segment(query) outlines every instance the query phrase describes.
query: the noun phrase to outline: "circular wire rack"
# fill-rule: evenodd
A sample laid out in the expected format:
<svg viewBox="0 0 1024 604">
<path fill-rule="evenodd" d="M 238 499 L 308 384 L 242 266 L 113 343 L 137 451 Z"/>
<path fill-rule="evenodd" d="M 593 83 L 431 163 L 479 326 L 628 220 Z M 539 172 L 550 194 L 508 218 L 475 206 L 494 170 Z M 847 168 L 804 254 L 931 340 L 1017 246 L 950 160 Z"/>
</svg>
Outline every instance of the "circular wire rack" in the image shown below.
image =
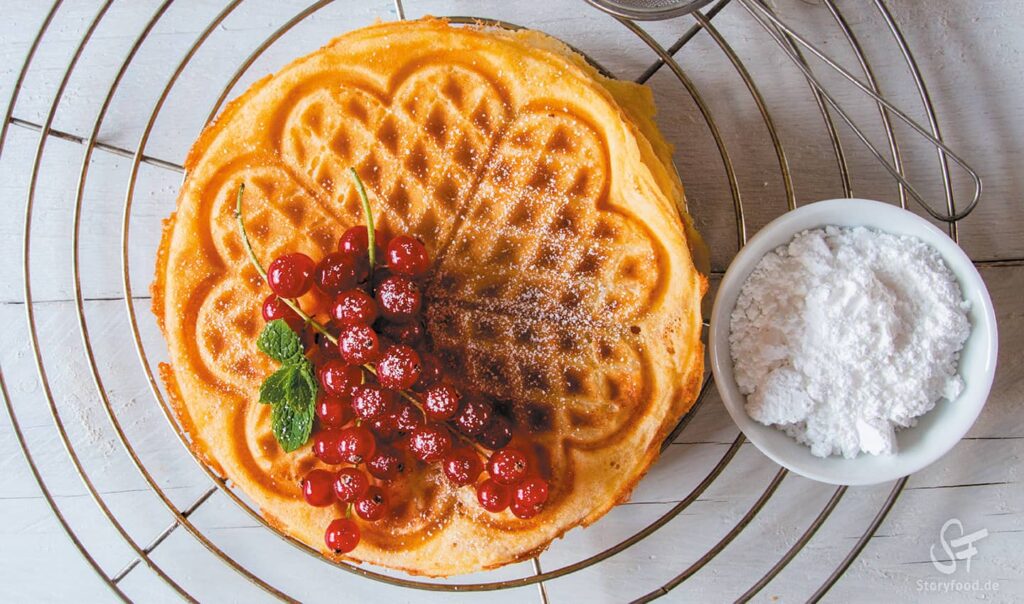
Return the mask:
<svg viewBox="0 0 1024 604">
<path fill-rule="evenodd" d="M 172 534 L 183 532 L 221 563 L 276 599 L 296 601 L 288 585 L 260 575 L 191 518 L 218 493 L 279 538 L 307 555 L 309 565 L 326 565 L 373 580 L 405 588 L 436 591 L 486 591 L 537 585 L 539 598 L 547 602 L 546 584 L 623 554 L 683 513 L 717 481 L 745 442 L 738 434 L 693 488 L 679 494 L 664 513 L 616 543 L 577 553 L 577 560 L 543 570 L 538 557 L 518 576 L 476 581 L 420 579 L 384 570 L 327 561 L 312 549 L 266 524 L 249 501 L 198 459 L 195 464 L 208 479 L 208 486 L 190 501 L 180 501 L 162 483 L 163 464 L 141 450 L 137 430 L 127 423 L 125 409 L 116 403 L 119 373 L 109 371 L 108 348 L 97 343 L 98 317 L 88 311 L 83 262 L 83 223 L 90 169 L 100 155 L 107 154 L 129 161 L 118 229 L 109 229 L 105 236 L 116 248 L 119 264 L 105 268 L 118 274 L 129 339 L 137 354 L 134 372 L 140 372 L 149 388 L 146 404 L 156 404 L 179 442 L 188 445 L 154 373 L 157 342 L 147 341 L 144 324 L 150 320 L 142 282 L 132 279 L 133 244 L 154 247 L 159 234 L 139 226 L 136 189 L 145 168 L 183 175 L 184 167 L 174 159 L 150 155 L 146 145 L 158 130 L 158 118 L 180 77 L 203 46 L 243 1 L 233 0 L 200 28 L 191 45 L 161 85 L 134 147 L 103 141 L 112 103 L 141 47 L 148 41 L 174 0 L 163 0 L 143 24 L 101 99 L 88 134 L 76 134 L 53 127 L 75 69 L 114 2 L 106 0 L 98 6 L 63 69 L 42 121 L 24 120 L 15 114 L 27 73 L 63 4 L 57 0 L 45 15 L 20 69 L 0 132 L 0 155 L 8 155 L 10 128 L 37 133 L 24 200 L 22 256 L 24 306 L 33 358 L 46 407 L 69 463 L 103 518 L 131 551 L 133 560 L 113 572 L 86 542 L 52 494 L 52 484 L 37 465 L 38 449 L 27 440 L 19 414 L 0 372 L 0 385 L 16 437 L 42 493 L 72 543 L 118 599 L 133 599 L 122 583 L 139 566 L 147 567 L 181 598 L 196 602 L 195 586 L 167 571 L 156 553 Z M 714 147 L 686 151 L 704 155 L 721 166 L 735 217 L 735 247 L 746 242 L 749 207 L 728 145 L 709 94 L 690 78 L 676 57 L 697 36 L 707 36 L 737 72 L 768 134 L 789 210 L 797 206 L 790 164 L 775 120 L 756 82 L 714 19 L 732 3 L 731 17 L 747 19 L 749 27 L 761 27 L 778 45 L 770 50 L 791 58 L 807 80 L 807 88 L 819 110 L 814 128 L 824 128 L 843 196 L 851 196 L 853 179 L 840 133 L 844 123 L 893 176 L 901 206 L 916 201 L 935 219 L 946 223 L 950 236 L 957 239 L 957 224 L 978 202 L 981 180 L 942 142 L 937 116 L 920 71 L 901 30 L 883 0 L 871 0 L 908 71 L 927 125 L 919 126 L 882 96 L 868 57 L 842 11 L 832 0 L 821 0 L 855 58 L 861 73 L 854 75 L 826 57 L 760 0 L 719 0 L 678 21 L 681 32 L 668 47 L 635 22 L 611 15 L 649 50 L 648 66 L 635 80 L 641 84 L 666 71 L 696 107 Z M 45 347 L 38 315 L 43 302 L 34 295 L 33 237 L 40 237 L 38 189 L 46 178 L 48 143 L 58 139 L 74 144 L 80 156 L 73 193 L 58 210 L 71 213 L 70 272 L 76 323 L 101 418 L 117 438 L 118 448 L 108 454 L 122 456 L 170 516 L 168 527 L 147 542 L 138 539 L 101 485 L 105 476 L 82 457 L 89 454 L 72 434 L 80 417 L 70 415 L 51 383 L 56 362 Z M 788 473 L 779 468 L 727 532 L 662 585 L 639 586 L 639 602 L 655 599 L 684 584 L 728 547 L 766 506 Z M 907 179 L 894 117 L 903 121 L 934 147 L 946 204 L 940 211 L 928 205 Z M 830 94 L 804 56 L 807 51 L 863 91 L 877 115 L 888 149 L 879 152 Z M 770 544 L 780 552 L 768 570 L 743 586 L 738 601 L 749 601 L 787 567 L 823 526 L 847 493 L 847 487 L 836 487 L 791 544 Z M 205 121 L 213 120 L 233 89 L 258 59 L 280 38 L 332 2 L 321 0 L 298 11 L 259 42 L 224 83 Z M 868 543 L 899 498 L 907 478 L 896 481 L 848 551 L 807 599 L 817 601 L 838 581 Z M 955 205 L 949 159 L 963 167 L 975 183 L 974 199 L 958 211 Z M 682 435 L 714 388 L 708 374 L 696 404 L 666 439 L 663 450 Z M 480 22 L 511 29 L 518 25 L 480 17 L 448 17 L 459 25 Z M 402 0 L 393 0 L 397 18 L 406 18 Z M 164 215 L 170 212 L 175 194 L 165 197 Z M 581 3 L 571 10 L 598 12 Z M 712 247 L 726 242 L 708 241 Z"/>
</svg>

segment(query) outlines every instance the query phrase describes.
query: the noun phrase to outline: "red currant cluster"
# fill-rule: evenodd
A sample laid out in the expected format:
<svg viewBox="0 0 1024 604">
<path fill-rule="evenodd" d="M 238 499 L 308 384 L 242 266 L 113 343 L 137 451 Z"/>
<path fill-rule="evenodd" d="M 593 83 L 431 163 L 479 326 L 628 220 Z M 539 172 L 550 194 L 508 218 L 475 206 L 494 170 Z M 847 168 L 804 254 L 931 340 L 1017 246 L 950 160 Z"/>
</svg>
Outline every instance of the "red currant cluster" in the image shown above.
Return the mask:
<svg viewBox="0 0 1024 604">
<path fill-rule="evenodd" d="M 331 522 L 324 537 L 328 548 L 338 553 L 350 552 L 360 542 L 360 527 L 351 517 L 353 511 L 363 521 L 376 521 L 386 516 L 390 501 L 385 487 L 405 472 L 410 457 L 427 464 L 439 463 L 449 483 L 459 487 L 475 484 L 477 499 L 484 509 L 495 513 L 510 509 L 515 516 L 527 520 L 540 512 L 548 497 L 548 483 L 536 473 L 524 451 L 508 446 L 513 437 L 512 422 L 484 398 L 463 393 L 445 380 L 440 360 L 422 348 L 425 333 L 421 317 L 423 299 L 419 282 L 431 266 L 424 244 L 410 236 L 396 236 L 383 247 L 376 246 L 372 257 L 385 259 L 385 267 L 372 267 L 368 229 L 359 225 L 344 232 L 337 252 L 326 255 L 318 264 L 302 253 L 290 253 L 273 260 L 266 273 L 272 293 L 263 303 L 263 318 L 268 321 L 283 319 L 300 334 L 308 320 L 286 302 L 306 293 L 314 286 L 332 298 L 328 326 L 315 325 L 323 341 L 317 374 L 321 390 L 315 411 L 320 428 L 313 435 L 313 454 L 330 466 L 345 465 L 336 471 L 314 469 L 301 481 L 302 492 L 309 505 L 324 507 L 339 502 L 348 504 L 346 515 Z M 375 242 L 384 241 L 375 231 Z"/>
</svg>

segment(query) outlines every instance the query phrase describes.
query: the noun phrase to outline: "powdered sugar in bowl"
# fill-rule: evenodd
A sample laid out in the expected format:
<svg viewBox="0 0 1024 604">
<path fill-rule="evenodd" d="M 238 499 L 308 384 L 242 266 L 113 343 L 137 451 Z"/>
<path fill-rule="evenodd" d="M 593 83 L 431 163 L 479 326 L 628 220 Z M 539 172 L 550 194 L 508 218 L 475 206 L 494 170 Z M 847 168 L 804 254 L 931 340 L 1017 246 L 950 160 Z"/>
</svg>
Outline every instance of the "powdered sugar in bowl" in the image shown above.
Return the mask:
<svg viewBox="0 0 1024 604">
<path fill-rule="evenodd" d="M 920 470 L 948 452 L 968 431 L 987 400 L 995 369 L 997 346 L 995 317 L 986 287 L 969 258 L 948 236 L 923 218 L 892 205 L 860 199 L 838 199 L 807 205 L 785 214 L 765 227 L 738 253 L 719 286 L 712 313 L 709 348 L 716 385 L 729 413 L 748 439 L 770 458 L 798 474 L 827 483 L 853 485 L 887 482 Z M 731 327 L 743 332 L 746 313 L 758 318 L 762 325 L 780 323 L 779 333 L 730 339 Z M 772 358 L 774 337 L 792 337 L 799 331 L 805 350 L 796 352 L 791 340 L 785 347 L 787 371 L 779 371 Z M 787 329 L 787 296 L 798 302 L 806 316 L 796 318 L 800 323 Z M 832 246 L 832 259 L 824 252 L 831 275 L 818 275 L 822 246 Z M 738 299 L 757 308 L 738 311 L 739 325 L 730 321 Z M 773 251 L 800 235 L 791 254 Z M 815 400 L 811 415 L 802 390 Z M 891 310 L 893 316 L 872 311 L 872 305 Z M 758 288 L 752 297 L 751 286 L 740 296 L 748 279 Z M 876 284 L 878 277 L 907 283 Z M 900 402 L 891 405 L 886 395 L 890 392 Z M 835 341 L 822 343 L 820 334 L 827 334 Z"/>
</svg>

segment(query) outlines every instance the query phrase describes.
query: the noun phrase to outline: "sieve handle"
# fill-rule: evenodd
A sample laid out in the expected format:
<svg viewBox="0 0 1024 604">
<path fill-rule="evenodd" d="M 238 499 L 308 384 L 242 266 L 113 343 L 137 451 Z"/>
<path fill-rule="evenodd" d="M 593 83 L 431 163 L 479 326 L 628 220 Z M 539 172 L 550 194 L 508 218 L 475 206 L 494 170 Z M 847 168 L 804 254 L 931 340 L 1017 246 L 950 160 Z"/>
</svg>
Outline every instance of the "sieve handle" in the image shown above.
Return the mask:
<svg viewBox="0 0 1024 604">
<path fill-rule="evenodd" d="M 878 94 L 796 32 L 765 6 L 756 0 L 738 0 L 748 13 L 762 26 L 794 64 L 805 76 L 809 83 L 829 104 L 877 160 L 904 188 L 917 203 L 932 217 L 942 222 L 955 222 L 964 218 L 972 212 L 978 204 L 982 191 L 982 182 L 976 171 L 942 141 L 884 98 Z M 948 158 L 961 167 L 974 183 L 974 195 L 969 204 L 960 211 L 955 211 L 951 206 L 948 212 L 937 210 L 927 203 L 915 188 L 903 175 L 900 170 L 893 166 L 873 144 L 842 108 L 789 44 L 783 34 L 805 48 L 816 57 L 890 112 L 935 146 L 943 161 Z"/>
</svg>

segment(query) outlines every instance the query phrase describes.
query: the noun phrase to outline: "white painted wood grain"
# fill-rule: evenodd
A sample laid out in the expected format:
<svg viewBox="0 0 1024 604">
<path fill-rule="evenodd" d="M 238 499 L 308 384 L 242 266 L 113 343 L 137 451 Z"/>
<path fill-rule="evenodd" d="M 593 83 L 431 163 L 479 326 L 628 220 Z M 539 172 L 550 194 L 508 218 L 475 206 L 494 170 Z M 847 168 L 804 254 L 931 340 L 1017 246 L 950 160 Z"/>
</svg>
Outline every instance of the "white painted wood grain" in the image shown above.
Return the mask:
<svg viewBox="0 0 1024 604">
<path fill-rule="evenodd" d="M 941 595 L 928 601 L 1024 599 L 1024 495 L 1019 468 L 1024 449 L 1024 301 L 1024 267 L 983 268 L 997 309 L 1002 345 L 992 398 L 968 437 L 942 460 L 915 476 L 875 538 L 827 598 L 833 601 L 922 600 L 916 581 L 941 579 L 927 558 L 944 520 L 957 516 L 968 529 L 987 528 L 968 578 L 999 580 L 1000 593 Z M 987 184 L 984 203 L 961 227 L 961 243 L 976 260 L 1024 257 L 1024 221 L 1021 217 L 1024 116 L 1021 109 L 1024 5 L 1010 0 L 980 2 L 891 2 L 932 93 L 946 140 L 977 168 Z M 132 539 L 144 546 L 170 524 L 171 516 L 124 454 L 93 384 L 75 315 L 70 267 L 71 203 L 84 153 L 81 144 L 49 137 L 36 192 L 30 267 L 43 362 L 69 439 L 101 496 Z M 121 281 L 119 229 L 130 160 L 98 150 L 88 166 L 80 246 L 86 319 L 113 413 L 147 469 L 179 510 L 208 490 L 210 483 L 168 429 L 138 367 L 126 319 Z M 107 573 L 115 573 L 136 557 L 100 512 L 71 467 L 56 435 L 28 342 L 21 265 L 24 202 L 40 133 L 12 125 L 0 165 L 0 290 L 0 361 L 24 435 L 59 506 Z M 658 588 L 724 537 L 768 485 L 778 468 L 746 443 L 716 482 L 677 518 L 643 542 L 596 566 L 545 585 L 551 601 L 621 602 Z M 52 517 L 23 459 L 7 414 L 0 414 L 0 568 L 0 599 L 7 601 L 110 601 L 111 595 L 83 561 Z M 536 586 L 482 596 L 407 591 L 370 582 L 316 561 L 281 542 L 218 492 L 191 519 L 203 534 L 259 577 L 307 601 L 538 601 Z M 787 154 L 799 203 L 840 195 L 841 189 L 820 116 L 802 78 L 735 2 L 713 21 L 743 60 L 766 99 Z M 738 434 L 713 392 L 693 421 L 636 490 L 632 499 L 589 529 L 572 531 L 540 558 L 545 570 L 573 563 L 628 536 L 668 510 L 709 472 Z M 210 35 L 169 94 L 145 150 L 148 155 L 179 164 L 228 78 L 264 37 L 304 7 L 299 2 L 247 1 Z M 721 51 L 702 33 L 679 54 L 681 64 L 710 104 L 736 166 L 751 233 L 786 208 L 777 160 L 749 94 Z M 665 598 L 672 601 L 729 601 L 743 592 L 797 539 L 832 494 L 833 488 L 789 475 L 763 510 L 719 556 Z M 736 249 L 731 201 L 715 147 L 695 106 L 666 69 L 652 78 L 663 131 L 672 142 L 697 222 L 712 244 L 715 269 L 725 268 Z M 478 14 L 536 27 L 569 41 L 622 77 L 633 77 L 651 63 L 652 53 L 615 21 L 576 2 L 526 2 L 406 1 L 407 14 Z M 222 2 L 176 1 L 140 49 L 110 107 L 100 140 L 134 151 L 163 84 Z M 81 58 L 55 116 L 55 129 L 86 137 L 117 68 L 158 2 L 115 1 Z M 758 601 L 799 601 L 809 596 L 850 549 L 892 486 L 851 489 L 813 540 L 758 597 Z M 143 164 L 133 199 L 130 277 L 147 352 L 161 359 L 164 346 L 146 310 L 156 231 L 171 208 L 181 176 L 174 171 Z M 14 116 L 35 124 L 43 122 L 64 68 L 99 1 L 69 0 L 60 10 L 28 74 Z M 269 599 L 179 528 L 155 552 L 153 560 L 203 601 L 261 601 Z M 280 39 L 241 78 L 232 96 L 254 80 L 347 30 L 395 15 L 391 2 L 335 2 Z M 896 50 L 869 2 L 840 2 L 888 97 L 920 119 L 924 115 Z M 20 64 L 47 7 L 35 1 L 9 2 L 0 32 L 0 99 L 9 97 Z M 779 13 L 850 69 L 856 68 L 848 47 L 820 3 L 778 0 Z M 897 191 L 891 180 L 841 127 L 856 194 L 893 201 Z M 933 153 L 900 130 L 908 172 L 932 198 L 942 199 Z M 174 601 L 177 596 L 142 565 L 121 583 L 130 596 L 145 601 Z M 826 76 L 841 101 L 880 144 L 884 141 L 875 110 L 848 86 Z M 693 23 L 685 18 L 644 26 L 666 46 Z M 530 574 L 533 569 L 520 565 L 467 580 L 490 580 Z"/>
</svg>

